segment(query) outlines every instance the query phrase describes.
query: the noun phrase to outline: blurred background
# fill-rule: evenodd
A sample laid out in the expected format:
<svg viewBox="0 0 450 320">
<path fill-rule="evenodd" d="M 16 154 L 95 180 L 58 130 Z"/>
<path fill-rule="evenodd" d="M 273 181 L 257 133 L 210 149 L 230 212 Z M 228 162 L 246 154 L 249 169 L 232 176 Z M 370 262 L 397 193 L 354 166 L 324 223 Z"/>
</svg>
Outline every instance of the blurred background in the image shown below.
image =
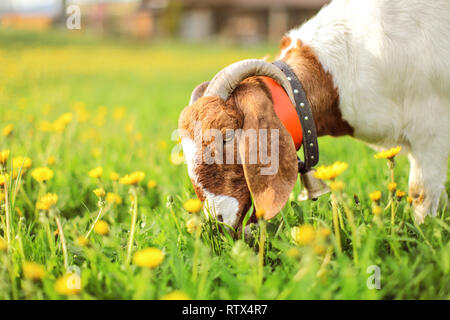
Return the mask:
<svg viewBox="0 0 450 320">
<path fill-rule="evenodd" d="M 214 40 L 231 42 L 236 44 L 257 45 L 268 41 L 277 42 L 284 33 L 312 16 L 325 4 L 330 1 L 323 0 L 139 0 L 0 0 L 0 26 L 4 28 L 25 29 L 36 31 L 46 31 L 53 28 L 65 28 L 67 15 L 65 8 L 71 5 L 76 5 L 80 8 L 81 16 L 81 29 L 75 32 L 97 34 L 103 36 L 121 37 L 143 41 L 150 41 L 158 39 L 177 38 L 187 42 L 198 42 Z"/>
</svg>

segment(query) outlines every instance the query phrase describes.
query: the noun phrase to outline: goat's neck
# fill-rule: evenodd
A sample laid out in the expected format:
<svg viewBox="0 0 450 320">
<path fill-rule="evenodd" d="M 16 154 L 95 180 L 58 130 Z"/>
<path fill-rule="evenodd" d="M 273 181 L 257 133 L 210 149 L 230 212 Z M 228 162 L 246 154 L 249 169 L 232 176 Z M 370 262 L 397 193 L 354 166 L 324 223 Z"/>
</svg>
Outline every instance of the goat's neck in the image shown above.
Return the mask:
<svg viewBox="0 0 450 320">
<path fill-rule="evenodd" d="M 297 45 L 283 54 L 282 60 L 290 66 L 293 70 L 302 84 L 311 107 L 318 135 L 320 136 L 329 135 L 334 136 L 353 135 L 353 128 L 342 117 L 341 111 L 339 107 L 339 91 L 334 85 L 332 77 L 330 73 L 324 70 L 319 60 L 311 48 L 302 44 L 298 39 Z"/>
</svg>

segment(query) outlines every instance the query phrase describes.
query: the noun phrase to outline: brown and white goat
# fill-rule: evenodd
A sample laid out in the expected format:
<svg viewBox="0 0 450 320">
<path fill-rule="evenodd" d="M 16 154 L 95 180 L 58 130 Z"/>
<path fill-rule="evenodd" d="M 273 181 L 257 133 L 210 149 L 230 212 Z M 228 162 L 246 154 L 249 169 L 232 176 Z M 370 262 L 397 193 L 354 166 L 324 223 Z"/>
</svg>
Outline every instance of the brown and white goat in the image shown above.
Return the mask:
<svg viewBox="0 0 450 320">
<path fill-rule="evenodd" d="M 444 192 L 450 146 L 450 9 L 449 0 L 402 0 L 394 1 L 372 0 L 334 0 L 300 28 L 290 31 L 282 40 L 279 58 L 291 67 L 301 82 L 311 107 L 318 135 L 344 136 L 349 135 L 366 142 L 377 149 L 401 145 L 410 161 L 409 193 L 413 200 L 416 221 L 422 223 L 427 213 L 436 214 L 440 196 Z M 264 218 L 269 219 L 278 213 L 286 203 L 297 179 L 297 157 L 293 140 L 274 111 L 272 96 L 261 75 L 273 78 L 291 94 L 285 78 L 274 65 L 252 60 L 223 69 L 210 83 L 202 84 L 194 90 L 190 105 L 183 110 L 179 119 L 183 149 L 187 162 L 189 175 L 199 198 L 206 201 L 209 210 L 229 225 L 237 227 L 253 201 L 256 208 L 265 211 Z M 272 160 L 253 163 L 249 160 L 252 141 L 232 132 L 241 129 L 243 133 L 254 129 L 258 139 L 262 138 L 260 132 L 269 132 L 265 140 L 270 142 L 275 131 L 278 141 L 278 169 L 275 174 L 263 175 L 260 170 L 273 165 Z M 230 154 L 233 161 L 209 163 L 202 160 L 206 150 L 213 156 Z M 209 135 L 196 142 L 198 134 L 212 129 L 219 131 L 225 138 L 218 143 L 218 135 Z M 267 152 L 273 151 L 269 142 Z"/>
</svg>

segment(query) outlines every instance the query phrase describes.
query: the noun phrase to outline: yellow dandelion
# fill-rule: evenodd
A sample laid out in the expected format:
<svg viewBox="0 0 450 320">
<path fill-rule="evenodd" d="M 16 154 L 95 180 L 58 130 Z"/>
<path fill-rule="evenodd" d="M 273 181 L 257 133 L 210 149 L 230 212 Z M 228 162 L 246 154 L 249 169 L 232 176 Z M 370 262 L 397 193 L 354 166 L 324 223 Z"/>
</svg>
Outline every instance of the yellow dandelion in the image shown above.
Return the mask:
<svg viewBox="0 0 450 320">
<path fill-rule="evenodd" d="M 341 191 L 345 188 L 345 184 L 341 181 L 332 181 L 329 186 L 332 191 Z"/>
<path fill-rule="evenodd" d="M 331 232 L 330 228 L 324 227 L 320 227 L 317 232 L 321 237 L 326 238 L 329 236 L 330 236 Z"/>
<path fill-rule="evenodd" d="M 333 180 L 348 168 L 348 163 L 338 161 L 329 166 L 325 166 L 323 165 L 317 168 L 317 171 L 314 172 L 314 176 L 319 179 L 326 180 Z"/>
<path fill-rule="evenodd" d="M 192 233 L 191 234 L 197 231 L 201 225 L 197 218 L 192 218 L 186 222 L 186 226 L 188 233 Z"/>
<path fill-rule="evenodd" d="M 73 117 L 72 113 L 68 112 L 63 114 L 56 120 L 56 121 L 61 123 L 65 125 L 66 125 L 72 121 Z"/>
<path fill-rule="evenodd" d="M 62 295 L 68 295 L 66 296 L 74 295 L 78 294 L 81 290 L 81 279 L 79 275 L 75 273 L 71 274 L 67 274 L 60 277 L 56 280 L 54 288 L 55 288 L 55 291 Z"/>
<path fill-rule="evenodd" d="M 397 188 L 397 184 L 394 182 L 392 182 L 388 184 L 388 189 L 390 192 L 394 192 Z"/>
<path fill-rule="evenodd" d="M 94 231 L 98 234 L 103 236 L 108 234 L 109 232 L 109 225 L 106 221 L 102 220 L 98 220 L 100 221 L 97 221 L 94 227 Z"/>
<path fill-rule="evenodd" d="M 5 149 L 0 152 L 0 163 L 1 165 L 5 165 L 9 157 L 10 151 L 10 150 Z"/>
<path fill-rule="evenodd" d="M 99 198 L 103 198 L 105 195 L 106 194 L 104 189 L 102 188 L 98 188 L 94 190 L 93 189 L 93 193 Z"/>
<path fill-rule="evenodd" d="M 291 230 L 291 235 L 295 243 L 296 243 L 300 245 L 306 245 L 310 244 L 314 241 L 316 234 L 315 230 L 314 230 L 313 226 L 309 225 L 303 225 L 299 227 L 293 227 Z"/>
<path fill-rule="evenodd" d="M 41 182 L 49 180 L 53 177 L 54 174 L 52 170 L 47 167 L 41 167 L 43 168 L 38 168 L 34 169 L 31 173 L 32 176 L 36 181 Z"/>
<path fill-rule="evenodd" d="M 295 247 L 291 248 L 286 252 L 287 256 L 292 258 L 296 258 L 300 256 L 300 252 L 298 248 L 293 248 Z"/>
<path fill-rule="evenodd" d="M 326 246 L 325 246 L 321 244 L 317 244 L 313 246 L 313 252 L 317 255 L 324 255 L 326 252 L 326 248 L 327 250 Z"/>
<path fill-rule="evenodd" d="M 398 200 L 401 200 L 406 194 L 404 191 L 398 190 L 396 192 L 396 196 Z"/>
<path fill-rule="evenodd" d="M 54 156 L 50 156 L 47 160 L 47 164 L 50 165 L 54 165 L 56 161 L 56 158 Z"/>
<path fill-rule="evenodd" d="M 371 192 L 369 195 L 370 199 L 375 202 L 380 200 L 381 198 L 381 191 L 377 190 L 378 191 Z"/>
<path fill-rule="evenodd" d="M 147 184 L 147 187 L 150 189 L 152 189 L 156 187 L 157 185 L 156 181 L 154 180 L 149 180 Z"/>
<path fill-rule="evenodd" d="M 0 238 L 0 252 L 3 251 L 7 251 L 8 245 L 7 246 L 7 241 L 2 238 Z"/>
<path fill-rule="evenodd" d="M 132 185 L 136 185 L 137 184 L 145 178 L 145 173 L 141 171 L 137 171 L 130 174 L 128 174 L 121 178 L 119 181 L 120 184 Z"/>
<path fill-rule="evenodd" d="M 176 290 L 161 297 L 160 300 L 190 300 L 190 297 L 182 291 Z"/>
<path fill-rule="evenodd" d="M 195 199 L 190 199 L 186 201 L 183 205 L 184 209 L 189 212 L 191 213 L 195 213 L 199 212 L 202 208 L 202 202 L 197 198 Z"/>
<path fill-rule="evenodd" d="M 122 119 L 123 119 L 124 116 L 126 111 L 125 107 L 119 106 L 121 107 L 116 107 L 113 111 L 113 118 L 118 121 Z"/>
<path fill-rule="evenodd" d="M 39 199 L 36 204 L 36 208 L 44 211 L 48 210 L 56 204 L 58 200 L 58 196 L 54 193 L 47 193 L 47 194 L 39 198 Z"/>
<path fill-rule="evenodd" d="M 410 196 L 407 196 L 407 202 L 410 204 L 412 204 L 413 200 Z"/>
<path fill-rule="evenodd" d="M 375 158 L 378 159 L 391 159 L 395 157 L 401 150 L 401 146 L 397 146 L 388 150 L 384 150 L 374 155 Z"/>
<path fill-rule="evenodd" d="M 265 214 L 265 210 L 261 209 L 257 209 L 255 213 L 255 215 L 257 219 L 261 219 L 263 218 Z"/>
<path fill-rule="evenodd" d="M 5 126 L 2 131 L 2 135 L 6 137 L 10 136 L 12 134 L 14 127 L 12 124 L 9 124 Z"/>
<path fill-rule="evenodd" d="M 24 157 L 18 156 L 20 157 L 14 157 L 12 160 L 12 164 L 14 169 L 18 169 L 22 168 L 22 170 L 25 170 L 30 168 L 32 164 L 32 160 L 28 157 Z"/>
<path fill-rule="evenodd" d="M 97 167 L 93 169 L 88 172 L 88 175 L 93 178 L 101 178 L 101 177 L 103 173 L 103 167 L 99 166 L 100 167 Z"/>
<path fill-rule="evenodd" d="M 4 186 L 6 181 L 8 181 L 9 177 L 9 174 L 0 174 L 0 186 Z"/>
<path fill-rule="evenodd" d="M 119 205 L 122 203 L 122 199 L 118 194 L 110 192 L 108 192 L 106 196 L 106 200 L 107 202 L 112 204 Z"/>
<path fill-rule="evenodd" d="M 116 181 L 119 180 L 120 177 L 118 173 L 116 172 L 111 172 L 110 174 L 110 178 L 112 181 Z"/>
<path fill-rule="evenodd" d="M 376 205 L 378 206 L 374 206 L 372 209 L 372 213 L 376 216 L 378 216 L 382 214 L 383 210 L 380 206 Z"/>
<path fill-rule="evenodd" d="M 154 268 L 158 266 L 163 262 L 164 258 L 164 254 L 160 249 L 156 248 L 147 248 L 140 250 L 135 253 L 132 260 L 135 265 L 142 267 L 150 268 Z"/>
<path fill-rule="evenodd" d="M 45 268 L 40 264 L 33 262 L 27 261 L 23 263 L 22 268 L 23 273 L 25 277 L 26 278 L 32 280 L 40 280 L 44 277 L 45 273 Z"/>
<path fill-rule="evenodd" d="M 89 242 L 87 238 L 83 236 L 79 236 L 78 238 L 77 236 L 76 243 L 80 246 L 88 246 Z"/>
</svg>

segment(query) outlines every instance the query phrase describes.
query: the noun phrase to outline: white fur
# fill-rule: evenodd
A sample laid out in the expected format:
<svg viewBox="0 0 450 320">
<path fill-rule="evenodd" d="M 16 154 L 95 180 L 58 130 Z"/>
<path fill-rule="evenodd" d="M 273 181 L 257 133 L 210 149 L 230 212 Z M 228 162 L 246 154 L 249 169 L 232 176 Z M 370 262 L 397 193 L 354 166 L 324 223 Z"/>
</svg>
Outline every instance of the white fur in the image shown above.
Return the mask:
<svg viewBox="0 0 450 320">
<path fill-rule="evenodd" d="M 375 146 L 384 148 L 401 145 L 408 155 L 411 165 L 409 191 L 414 200 L 416 220 L 421 224 L 429 211 L 435 216 L 440 196 L 446 181 L 450 140 L 450 0 L 334 0 L 313 18 L 300 27 L 289 32 L 292 44 L 282 52 L 281 57 L 300 40 L 314 50 L 324 68 L 331 73 L 340 95 L 340 106 L 343 117 L 354 129 L 355 137 Z M 423 202 L 414 195 L 425 195 Z"/>
<path fill-rule="evenodd" d="M 184 155 L 187 163 L 188 173 L 193 183 L 200 188 L 201 188 L 206 198 L 204 212 L 208 219 L 208 211 L 212 216 L 216 217 L 217 215 L 222 217 L 223 222 L 235 228 L 239 218 L 237 215 L 239 210 L 239 202 L 233 197 L 225 195 L 217 195 L 205 189 L 201 184 L 195 171 L 197 162 L 199 164 L 199 157 L 201 156 L 195 143 L 191 138 L 183 137 L 181 141 Z"/>
</svg>

